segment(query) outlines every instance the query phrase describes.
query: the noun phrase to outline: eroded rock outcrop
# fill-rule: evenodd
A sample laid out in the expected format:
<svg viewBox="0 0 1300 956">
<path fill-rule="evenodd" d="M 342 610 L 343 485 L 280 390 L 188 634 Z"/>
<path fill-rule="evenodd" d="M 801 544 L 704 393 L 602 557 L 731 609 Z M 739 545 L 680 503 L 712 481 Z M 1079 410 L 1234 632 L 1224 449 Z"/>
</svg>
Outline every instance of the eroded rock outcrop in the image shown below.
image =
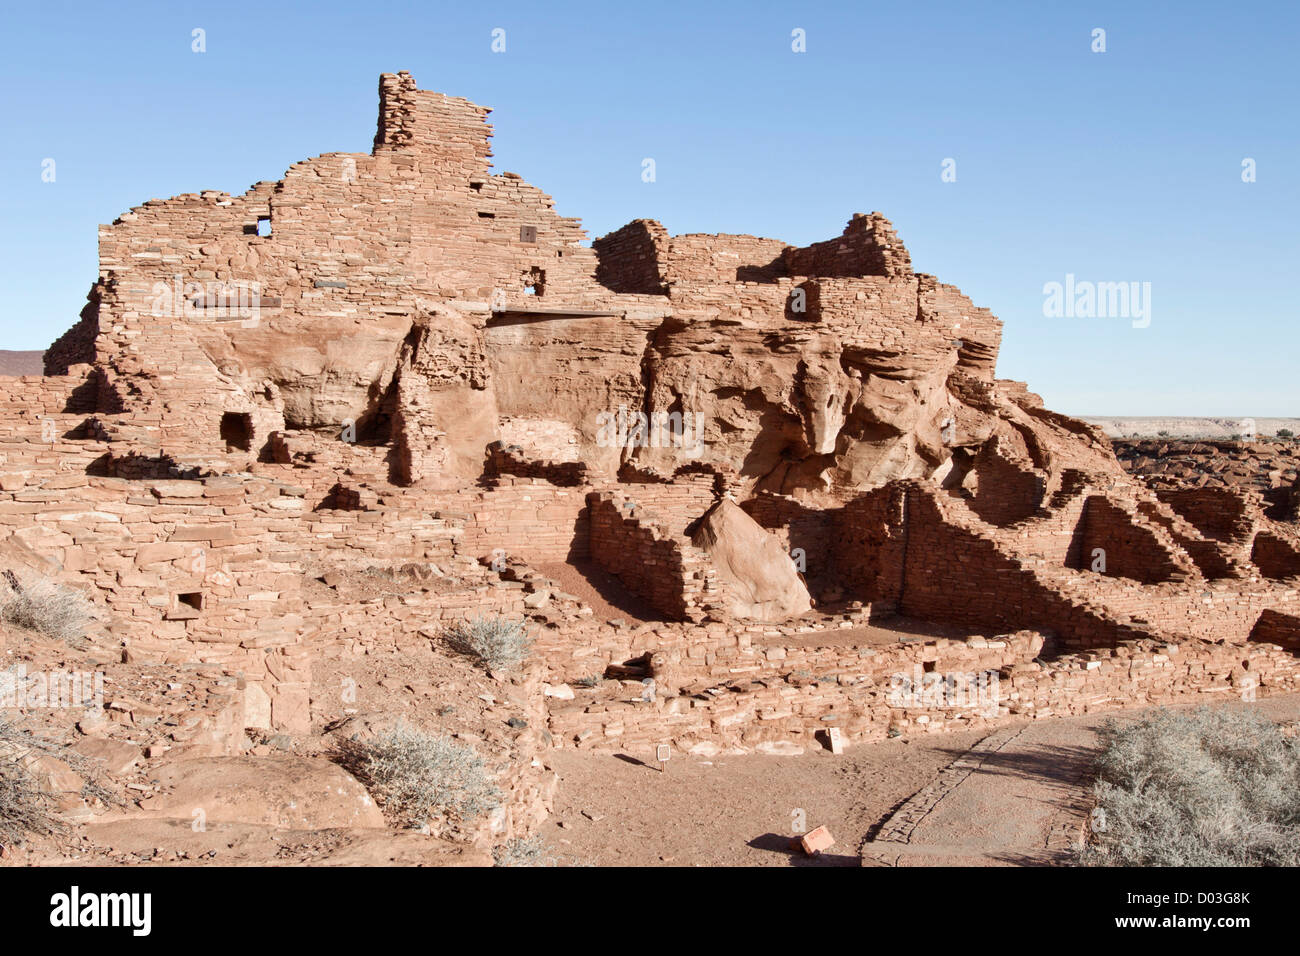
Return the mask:
<svg viewBox="0 0 1300 956">
<path fill-rule="evenodd" d="M 159 771 L 160 782 L 171 787 L 169 794 L 151 801 L 144 811 L 160 817 L 177 817 L 189 820 L 201 817 L 204 822 L 253 824 L 289 829 L 318 829 L 363 827 L 382 828 L 385 820 L 364 786 L 343 769 L 325 760 L 296 757 L 261 759 L 250 757 L 213 757 L 174 762 Z"/>
<path fill-rule="evenodd" d="M 372 153 L 330 153 L 296 164 L 279 181 L 259 183 L 239 197 L 210 191 L 147 202 L 100 231 L 101 273 L 81 320 L 52 355 L 61 372 L 73 361 L 94 362 L 97 408 L 130 418 L 106 428 L 108 439 L 135 447 L 134 455 L 200 471 L 227 470 L 266 456 L 273 432 L 313 429 L 394 448 L 389 474 L 395 483 L 445 485 L 478 477 L 487 445 L 495 440 L 587 462 L 594 474 L 612 476 L 628 464 L 670 474 L 686 460 L 738 474 L 744 491 L 842 495 L 902 478 L 941 479 L 964 468 L 983 443 L 998 435 L 1051 474 L 1066 467 L 1115 468 L 1101 436 L 1083 424 L 1043 412 L 1021 387 L 993 378 L 1002 324 L 952 287 L 914 271 L 906 248 L 882 214 L 854 215 L 840 237 L 798 248 L 774 239 L 732 235 L 671 235 L 657 222 L 640 219 L 586 247 L 579 221 L 557 215 L 551 199 L 513 173 L 491 173 L 487 108 L 417 88 L 408 73 L 381 77 L 379 124 Z M 691 442 L 639 440 L 603 427 L 612 416 L 666 420 Z"/>
</svg>

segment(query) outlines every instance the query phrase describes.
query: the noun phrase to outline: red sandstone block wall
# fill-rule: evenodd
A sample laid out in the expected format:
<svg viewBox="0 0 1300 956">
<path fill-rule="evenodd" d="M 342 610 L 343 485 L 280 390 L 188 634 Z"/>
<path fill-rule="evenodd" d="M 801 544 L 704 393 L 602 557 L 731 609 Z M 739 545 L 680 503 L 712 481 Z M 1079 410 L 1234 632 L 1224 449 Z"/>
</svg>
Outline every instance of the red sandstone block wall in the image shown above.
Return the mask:
<svg viewBox="0 0 1300 956">
<path fill-rule="evenodd" d="M 685 534 L 688 526 L 700 518 L 718 500 L 715 491 L 715 477 L 709 473 L 676 477 L 672 483 L 658 484 L 650 483 L 621 486 L 621 490 L 628 500 L 646 509 L 662 521 L 672 534 L 680 536 Z"/>
<path fill-rule="evenodd" d="M 910 257 L 890 222 L 878 212 L 869 215 L 855 214 L 840 237 L 801 248 L 789 247 L 784 253 L 785 267 L 789 275 L 838 277 L 912 275 Z"/>
<path fill-rule="evenodd" d="M 1054 632 L 1072 646 L 1112 646 L 1120 640 L 1154 636 L 1140 629 L 1114 624 L 1081 600 L 1072 600 L 1038 578 L 1036 571 L 999 550 L 993 540 L 946 522 L 933 496 L 914 485 L 908 492 L 904 567 L 900 608 L 905 615 L 1005 630 L 1026 626 Z"/>
<path fill-rule="evenodd" d="M 1157 491 L 1157 497 L 1206 535 L 1226 541 L 1239 540 L 1249 534 L 1252 524 L 1248 516 L 1248 503 L 1242 493 L 1235 489 L 1209 487 L 1193 489 Z"/>
<path fill-rule="evenodd" d="M 1269 532 L 1259 532 L 1255 537 L 1251 552 L 1251 559 L 1265 576 L 1275 579 L 1282 579 L 1300 576 L 1300 552 L 1293 543 Z"/>
<path fill-rule="evenodd" d="M 17 420 L 90 412 L 94 410 L 95 400 L 93 385 L 88 388 L 86 383 L 91 371 L 89 365 L 74 366 L 67 375 L 47 376 L 0 376 L 0 423 L 7 433 L 14 428 Z"/>
<path fill-rule="evenodd" d="M 1128 647 L 1040 662 L 1041 636 L 1023 631 L 988 640 L 948 641 L 874 647 L 764 645 L 758 634 L 712 625 L 681 637 L 654 630 L 626 636 L 617 646 L 594 636 L 581 644 L 600 652 L 569 660 L 574 648 L 558 648 L 546 658 L 557 677 L 591 672 L 596 664 L 649 655 L 654 662 L 659 694 L 654 701 L 610 701 L 587 707 L 582 695 L 566 706 L 553 702 L 550 727 L 559 745 L 603 749 L 616 747 L 638 752 L 666 742 L 685 752 L 714 753 L 727 746 L 761 750 L 766 746 L 820 747 L 825 729 L 835 725 L 848 740 L 880 739 L 886 735 L 995 726 L 1008 720 L 1074 714 L 1190 700 L 1211 700 L 1236 695 L 1288 692 L 1300 683 L 1300 661 L 1277 646 L 1253 645 L 1248 647 L 1195 643 L 1180 647 Z M 968 679 L 983 675 L 993 706 L 934 703 L 890 696 L 901 675 L 917 682 L 924 673 Z"/>
<path fill-rule="evenodd" d="M 1156 536 L 1153 528 L 1134 524 L 1134 517 L 1114 505 L 1100 494 L 1087 497 L 1082 519 L 1081 548 L 1080 560 L 1086 568 L 1099 559 L 1104 559 L 1106 575 L 1116 575 L 1145 583 L 1156 583 L 1181 578 L 1187 572 L 1167 545 Z"/>
<path fill-rule="evenodd" d="M 789 551 L 802 550 L 806 575 L 816 593 L 839 592 L 840 598 L 871 603 L 878 613 L 896 609 L 901 595 L 904 560 L 905 494 L 903 485 L 890 485 L 861 495 L 841 507 L 822 510 L 808 507 L 791 498 L 764 492 L 744 504 L 746 509 L 759 524 L 777 534 Z"/>
<path fill-rule="evenodd" d="M 1031 463 L 1010 457 L 999 441 L 986 442 L 974 460 L 977 482 L 976 494 L 970 503 L 971 509 L 985 521 L 995 525 L 1004 526 L 1029 518 L 1036 513 L 1047 492 L 1047 475 L 1033 467 Z"/>
<path fill-rule="evenodd" d="M 592 247 L 598 255 L 597 280 L 604 286 L 618 293 L 667 294 L 667 289 L 660 260 L 668 242 L 668 233 L 661 224 L 653 220 L 634 221 L 609 234 L 593 240 Z"/>
<path fill-rule="evenodd" d="M 507 555 L 517 555 L 529 562 L 562 561 L 589 557 L 590 530 L 585 489 L 557 487 L 539 479 L 502 478 L 493 489 L 445 498 L 449 507 L 464 514 L 464 533 L 459 545 L 461 553 L 476 556 L 490 555 L 499 549 Z"/>
<path fill-rule="evenodd" d="M 667 522 L 645 507 L 619 494 L 608 492 L 592 492 L 589 496 L 591 557 L 604 569 L 618 576 L 629 590 L 643 598 L 671 620 L 700 619 L 707 613 L 722 614 L 720 585 L 706 555 L 686 539 L 674 534 Z"/>
<path fill-rule="evenodd" d="M 786 275 L 782 254 L 787 245 L 779 240 L 743 235 L 688 234 L 672 237 L 661 260 L 661 270 L 669 287 L 753 282 L 771 282 Z"/>
</svg>

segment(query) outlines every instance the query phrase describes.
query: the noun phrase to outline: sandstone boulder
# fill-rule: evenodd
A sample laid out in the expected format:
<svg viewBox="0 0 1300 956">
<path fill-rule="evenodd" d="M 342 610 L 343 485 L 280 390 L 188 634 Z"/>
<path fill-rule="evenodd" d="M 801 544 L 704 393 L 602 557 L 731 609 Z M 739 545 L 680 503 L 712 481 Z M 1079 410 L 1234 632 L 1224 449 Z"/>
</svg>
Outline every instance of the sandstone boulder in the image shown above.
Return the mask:
<svg viewBox="0 0 1300 956">
<path fill-rule="evenodd" d="M 730 611 L 737 617 L 763 621 L 780 621 L 799 616 L 811 609 L 811 599 L 807 588 L 778 539 L 764 529 L 730 499 L 724 499 L 714 506 L 702 519 L 692 538 L 693 543 L 709 554 L 721 580 L 729 592 Z"/>
<path fill-rule="evenodd" d="M 184 760 L 162 766 L 157 774 L 158 782 L 170 791 L 148 802 L 144 809 L 161 817 L 191 819 L 198 810 L 207 822 L 261 825 L 289 829 L 311 830 L 344 827 L 384 827 L 384 817 L 362 784 L 340 767 L 322 759 L 304 758 L 209 757 Z"/>
<path fill-rule="evenodd" d="M 131 743 L 100 737 L 87 736 L 78 741 L 73 747 L 81 755 L 99 763 L 110 775 L 119 775 L 127 773 L 140 761 L 141 751 L 139 747 Z"/>
</svg>

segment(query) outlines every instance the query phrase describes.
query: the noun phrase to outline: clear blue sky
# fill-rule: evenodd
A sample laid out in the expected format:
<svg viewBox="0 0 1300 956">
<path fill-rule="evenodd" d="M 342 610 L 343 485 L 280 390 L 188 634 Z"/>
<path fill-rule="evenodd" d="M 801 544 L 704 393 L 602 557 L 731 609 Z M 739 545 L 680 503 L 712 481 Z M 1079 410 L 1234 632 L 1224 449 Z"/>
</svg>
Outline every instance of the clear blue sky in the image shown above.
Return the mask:
<svg viewBox="0 0 1300 956">
<path fill-rule="evenodd" d="M 494 107 L 496 169 L 517 171 L 598 236 L 638 216 L 660 219 L 671 232 L 748 232 L 801 244 L 837 235 L 853 212 L 879 210 L 894 221 L 918 269 L 955 284 L 1006 322 L 999 375 L 1027 381 L 1055 409 L 1074 414 L 1300 415 L 1295 359 L 1300 290 L 1299 4 L 1274 0 L 1252 3 L 1130 2 L 557 3 L 367 2 L 61 3 L 5 3 L 0 40 L 4 136 L 0 174 L 0 348 L 42 349 L 74 321 L 97 274 L 96 227 L 148 199 L 213 188 L 238 193 L 303 158 L 332 150 L 369 152 L 376 122 L 378 73 L 409 69 L 420 85 Z M 1043 285 L 1069 273 L 1082 280 L 1151 282 L 1151 325 L 1137 330 L 1127 319 L 1044 318 Z M 506 53 L 491 52 L 491 30 L 506 29 Z M 642 158 L 657 162 L 657 182 L 641 182 Z M 807 53 L 790 51 L 794 28 L 806 30 Z M 191 52 L 192 29 L 206 30 L 206 53 Z M 956 159 L 957 182 L 941 182 L 941 162 Z M 1107 52 L 1092 53 L 1092 30 L 1105 28 Z M 1245 157 L 1257 162 L 1257 182 L 1240 180 Z M 45 158 L 56 160 L 56 182 L 41 182 Z"/>
</svg>

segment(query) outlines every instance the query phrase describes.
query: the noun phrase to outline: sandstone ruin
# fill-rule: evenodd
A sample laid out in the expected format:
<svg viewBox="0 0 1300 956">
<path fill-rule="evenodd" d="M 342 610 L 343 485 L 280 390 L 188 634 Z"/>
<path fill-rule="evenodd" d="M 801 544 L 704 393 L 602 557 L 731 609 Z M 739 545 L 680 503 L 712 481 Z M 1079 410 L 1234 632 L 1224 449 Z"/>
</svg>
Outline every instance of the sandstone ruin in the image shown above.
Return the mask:
<svg viewBox="0 0 1300 956">
<path fill-rule="evenodd" d="M 0 378 L 0 514 L 5 562 L 39 567 L 92 596 L 101 613 L 91 641 L 103 661 L 186 674 L 187 698 L 110 688 L 108 738 L 148 743 L 143 762 L 245 757 L 253 734 L 311 737 L 368 710 L 339 691 L 371 658 L 386 654 L 460 669 L 442 685 L 410 689 L 412 700 L 468 700 L 487 724 L 509 803 L 485 825 L 484 840 L 531 831 L 544 817 L 555 786 L 542 758 L 549 748 L 801 753 L 837 727 L 844 742 L 1167 701 L 1296 690 L 1300 644 L 1300 539 L 1290 510 L 1248 485 L 1153 485 L 1124 471 L 1101 429 L 1048 410 L 1024 385 L 994 377 L 1002 323 L 951 286 L 916 271 L 893 225 L 879 213 L 853 215 L 841 235 L 803 248 L 747 235 L 671 235 L 655 220 L 637 220 L 595 241 L 518 174 L 492 172 L 486 107 L 429 91 L 401 72 L 380 77 L 378 126 L 371 153 L 324 153 L 236 196 L 211 191 L 146 202 L 99 230 L 100 271 L 80 320 L 45 353 L 46 375 Z M 506 693 L 490 675 L 447 656 L 445 628 L 479 613 L 526 617 L 536 629 L 535 653 Z M 990 709 L 890 694 L 895 674 L 998 674 L 1000 697 Z M 604 613 L 567 588 L 566 568 L 587 576 L 622 614 Z M 496 719 L 509 698 L 523 729 Z"/>
</svg>

